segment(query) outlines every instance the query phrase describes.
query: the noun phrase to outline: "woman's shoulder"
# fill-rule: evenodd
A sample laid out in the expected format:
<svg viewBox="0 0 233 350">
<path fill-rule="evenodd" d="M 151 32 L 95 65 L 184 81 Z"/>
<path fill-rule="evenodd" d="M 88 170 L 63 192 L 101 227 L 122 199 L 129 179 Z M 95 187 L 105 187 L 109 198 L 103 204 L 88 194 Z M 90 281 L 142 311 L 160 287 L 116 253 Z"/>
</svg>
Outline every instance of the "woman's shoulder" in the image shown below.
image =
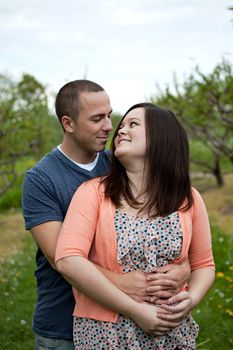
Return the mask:
<svg viewBox="0 0 233 350">
<path fill-rule="evenodd" d="M 88 191 L 92 192 L 96 192 L 100 194 L 104 193 L 104 184 L 102 182 L 102 177 L 96 177 L 92 179 L 90 179 L 82 183 L 79 188 L 79 192 L 84 192 Z"/>
<path fill-rule="evenodd" d="M 197 203 L 195 202 L 203 201 L 203 199 L 200 193 L 196 188 L 192 186 L 191 189 L 194 202 L 193 204 Z"/>
</svg>

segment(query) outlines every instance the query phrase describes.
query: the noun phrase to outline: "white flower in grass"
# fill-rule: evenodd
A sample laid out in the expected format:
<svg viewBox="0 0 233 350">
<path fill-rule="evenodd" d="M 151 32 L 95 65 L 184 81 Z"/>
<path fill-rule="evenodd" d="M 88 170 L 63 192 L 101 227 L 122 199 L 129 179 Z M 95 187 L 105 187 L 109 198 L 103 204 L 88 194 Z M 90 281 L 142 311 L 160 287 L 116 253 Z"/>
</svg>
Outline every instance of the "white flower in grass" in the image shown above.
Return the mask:
<svg viewBox="0 0 233 350">
<path fill-rule="evenodd" d="M 26 321 L 22 319 L 21 321 L 20 319 L 20 325 L 22 326 L 26 324 Z"/>
<path fill-rule="evenodd" d="M 232 298 L 229 298 L 225 299 L 226 303 L 230 303 L 232 300 Z"/>
<path fill-rule="evenodd" d="M 224 294 L 222 291 L 219 291 L 218 295 L 220 296 L 218 297 L 224 298 L 225 295 Z"/>
</svg>

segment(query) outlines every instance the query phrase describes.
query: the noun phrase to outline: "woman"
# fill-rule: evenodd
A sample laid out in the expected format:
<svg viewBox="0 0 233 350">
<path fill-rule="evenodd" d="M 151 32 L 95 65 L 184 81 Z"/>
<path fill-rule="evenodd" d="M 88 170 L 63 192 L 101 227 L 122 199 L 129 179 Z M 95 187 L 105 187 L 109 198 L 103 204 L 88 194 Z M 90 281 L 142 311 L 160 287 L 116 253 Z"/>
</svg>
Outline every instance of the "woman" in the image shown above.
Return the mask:
<svg viewBox="0 0 233 350">
<path fill-rule="evenodd" d="M 74 287 L 76 302 L 74 313 L 74 340 L 76 349 L 195 349 L 195 341 L 198 331 L 198 327 L 189 312 L 199 303 L 210 288 L 214 280 L 214 264 L 211 247 L 211 238 L 207 213 L 203 202 L 198 192 L 190 186 L 189 171 L 189 150 L 187 137 L 183 128 L 173 113 L 149 103 L 141 103 L 133 106 L 127 111 L 113 137 L 112 154 L 112 172 L 102 179 L 97 178 L 82 185 L 74 196 L 69 209 L 58 241 L 56 257 L 58 269 Z M 177 295 L 159 304 L 136 302 L 112 284 L 93 264 L 97 264 L 113 271 L 123 273 L 140 269 L 149 273 L 166 264 L 178 263 L 184 260 L 188 255 L 192 271 L 187 291 L 182 291 Z"/>
</svg>

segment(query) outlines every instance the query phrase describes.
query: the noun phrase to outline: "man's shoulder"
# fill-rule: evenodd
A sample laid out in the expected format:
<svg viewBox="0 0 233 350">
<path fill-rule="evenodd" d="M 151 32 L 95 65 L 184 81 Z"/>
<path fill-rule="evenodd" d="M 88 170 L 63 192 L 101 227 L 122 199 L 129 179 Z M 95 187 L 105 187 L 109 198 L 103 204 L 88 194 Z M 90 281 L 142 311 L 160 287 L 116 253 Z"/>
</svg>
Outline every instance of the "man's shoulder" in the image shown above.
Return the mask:
<svg viewBox="0 0 233 350">
<path fill-rule="evenodd" d="M 36 175 L 38 176 L 42 176 L 44 175 L 49 176 L 50 173 L 54 176 L 55 173 L 61 170 L 58 169 L 61 167 L 62 161 L 61 163 L 61 158 L 58 149 L 55 148 L 38 161 L 33 167 L 26 172 L 26 176 Z"/>
<path fill-rule="evenodd" d="M 108 170 L 110 168 L 111 160 L 111 154 L 109 150 L 104 150 L 99 153 L 99 159 L 98 164 L 102 164 L 102 166 Z"/>
<path fill-rule="evenodd" d="M 55 148 L 55 149 L 48 153 L 35 164 L 29 171 L 34 171 L 48 167 L 53 166 L 55 160 L 58 156 L 59 154 L 57 148 Z"/>
<path fill-rule="evenodd" d="M 41 186 L 52 186 L 53 183 L 57 181 L 59 177 L 62 172 L 61 165 L 59 165 L 59 161 L 58 157 L 59 157 L 58 151 L 55 149 L 49 153 L 42 158 L 39 162 L 34 165 L 31 169 L 27 170 L 27 171 L 24 177 L 24 189 L 27 185 L 31 187 L 33 183 L 36 187 Z"/>
</svg>

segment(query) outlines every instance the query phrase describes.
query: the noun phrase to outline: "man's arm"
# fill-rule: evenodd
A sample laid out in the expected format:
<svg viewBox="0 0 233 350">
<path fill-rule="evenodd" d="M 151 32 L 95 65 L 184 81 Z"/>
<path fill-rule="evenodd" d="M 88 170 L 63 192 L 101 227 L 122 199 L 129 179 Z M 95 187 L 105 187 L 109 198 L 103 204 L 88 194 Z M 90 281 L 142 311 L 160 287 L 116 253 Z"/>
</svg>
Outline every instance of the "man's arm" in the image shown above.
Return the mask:
<svg viewBox="0 0 233 350">
<path fill-rule="evenodd" d="M 146 332 L 152 335 L 163 335 L 171 329 L 179 325 L 179 322 L 169 321 L 165 321 L 157 318 L 157 309 L 154 305 L 146 303 L 138 303 L 119 289 L 107 279 L 95 265 L 85 258 L 81 256 L 70 256 L 59 259 L 57 262 L 58 269 L 71 284 L 82 293 L 111 310 L 124 315 L 134 320 L 138 325 L 141 328 Z M 63 245 L 63 242 L 59 244 Z"/>
<path fill-rule="evenodd" d="M 58 221 L 49 221 L 34 227 L 30 230 L 32 235 L 40 248 L 53 269 L 57 270 L 55 263 L 55 253 L 57 240 L 62 224 L 62 222 Z"/>
<path fill-rule="evenodd" d="M 135 271 L 125 274 L 117 273 L 96 265 L 97 268 L 115 285 L 120 289 L 130 296 L 135 300 L 141 302 L 150 300 L 146 292 L 146 289 L 149 285 L 148 278 L 147 274 L 146 274 L 141 271 Z M 62 222 L 56 221 L 50 221 L 33 227 L 31 230 L 32 235 L 48 261 L 53 269 L 57 270 L 55 263 L 55 254 L 57 241 L 62 224 Z"/>
<path fill-rule="evenodd" d="M 171 265 L 158 269 L 158 273 L 153 273 L 147 274 L 142 271 L 133 271 L 129 273 L 123 274 L 118 273 L 107 270 L 104 268 L 96 265 L 107 278 L 115 285 L 135 300 L 139 302 L 151 301 L 152 302 L 158 301 L 159 298 L 168 298 L 177 293 L 177 292 L 183 285 L 189 276 L 189 270 L 190 272 L 188 261 L 186 261 L 179 265 Z M 32 235 L 53 269 L 57 270 L 55 263 L 55 256 L 56 244 L 62 224 L 60 221 L 50 221 L 33 227 L 31 230 Z"/>
</svg>

